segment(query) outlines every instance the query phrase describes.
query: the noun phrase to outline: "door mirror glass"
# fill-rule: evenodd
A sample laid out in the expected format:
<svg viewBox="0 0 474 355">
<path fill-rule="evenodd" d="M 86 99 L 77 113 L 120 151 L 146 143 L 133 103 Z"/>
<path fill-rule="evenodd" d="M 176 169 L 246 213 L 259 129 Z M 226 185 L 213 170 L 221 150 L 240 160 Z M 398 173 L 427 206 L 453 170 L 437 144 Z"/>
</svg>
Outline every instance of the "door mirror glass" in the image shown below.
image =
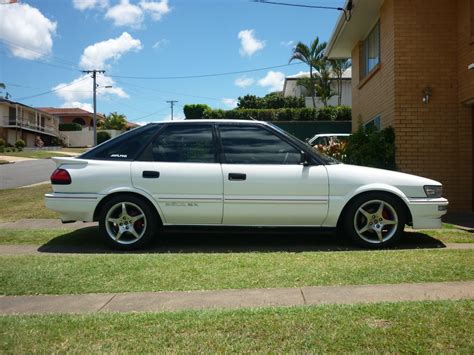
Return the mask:
<svg viewBox="0 0 474 355">
<path fill-rule="evenodd" d="M 306 152 L 305 151 L 301 151 L 300 160 L 300 164 L 304 166 L 306 166 L 310 165 L 310 158 Z"/>
</svg>

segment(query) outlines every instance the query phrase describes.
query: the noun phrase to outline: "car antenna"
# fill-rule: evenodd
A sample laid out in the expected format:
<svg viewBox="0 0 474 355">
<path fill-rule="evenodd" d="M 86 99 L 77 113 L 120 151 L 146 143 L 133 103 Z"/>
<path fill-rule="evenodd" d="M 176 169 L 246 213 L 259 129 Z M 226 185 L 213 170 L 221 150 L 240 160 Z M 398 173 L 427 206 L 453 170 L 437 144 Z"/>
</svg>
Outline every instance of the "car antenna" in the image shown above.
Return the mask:
<svg viewBox="0 0 474 355">
<path fill-rule="evenodd" d="M 247 116 L 252 120 L 257 121 L 255 118 L 250 115 Z"/>
</svg>

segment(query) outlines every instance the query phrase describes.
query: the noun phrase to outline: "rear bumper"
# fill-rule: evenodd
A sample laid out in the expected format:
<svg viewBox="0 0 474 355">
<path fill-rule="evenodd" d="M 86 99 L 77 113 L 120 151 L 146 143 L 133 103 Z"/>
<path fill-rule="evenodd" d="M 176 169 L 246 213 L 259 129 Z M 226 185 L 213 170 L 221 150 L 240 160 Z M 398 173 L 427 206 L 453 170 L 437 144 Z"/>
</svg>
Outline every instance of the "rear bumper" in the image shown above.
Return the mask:
<svg viewBox="0 0 474 355">
<path fill-rule="evenodd" d="M 45 194 L 45 207 L 60 214 L 60 218 L 63 222 L 80 221 L 88 222 L 93 221 L 93 215 L 96 207 L 102 197 L 101 195 L 93 194 L 58 193 L 52 193 Z"/>
<path fill-rule="evenodd" d="M 409 199 L 409 204 L 408 204 L 413 220 L 413 229 L 437 229 L 442 227 L 441 219 L 442 216 L 447 213 L 448 200 L 444 198 L 431 199 L 425 198 L 421 198 L 417 199 Z"/>
</svg>

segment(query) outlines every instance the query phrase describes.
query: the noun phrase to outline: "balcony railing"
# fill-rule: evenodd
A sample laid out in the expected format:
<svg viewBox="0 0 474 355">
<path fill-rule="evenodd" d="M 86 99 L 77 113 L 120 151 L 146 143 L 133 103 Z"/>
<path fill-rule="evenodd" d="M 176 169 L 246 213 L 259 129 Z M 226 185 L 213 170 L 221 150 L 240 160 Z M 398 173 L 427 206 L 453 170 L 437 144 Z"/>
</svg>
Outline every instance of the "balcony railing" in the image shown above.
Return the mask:
<svg viewBox="0 0 474 355">
<path fill-rule="evenodd" d="M 6 127 L 23 128 L 39 132 L 42 132 L 57 135 L 59 134 L 59 130 L 57 128 L 49 126 L 44 126 L 38 125 L 25 119 L 22 121 L 8 116 L 0 117 L 0 127 Z"/>
</svg>

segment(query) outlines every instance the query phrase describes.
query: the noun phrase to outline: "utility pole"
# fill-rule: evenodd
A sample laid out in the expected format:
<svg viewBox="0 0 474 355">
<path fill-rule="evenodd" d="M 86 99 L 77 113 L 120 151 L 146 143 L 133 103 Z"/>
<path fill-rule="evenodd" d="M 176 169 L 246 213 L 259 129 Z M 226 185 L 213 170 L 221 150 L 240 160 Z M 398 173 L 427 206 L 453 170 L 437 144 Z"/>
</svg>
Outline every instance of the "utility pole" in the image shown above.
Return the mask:
<svg viewBox="0 0 474 355">
<path fill-rule="evenodd" d="M 174 104 L 178 102 L 177 100 L 170 100 L 165 102 L 170 103 L 171 113 L 171 120 L 173 120 L 173 112 Z"/>
<path fill-rule="evenodd" d="M 96 99 L 96 91 L 97 87 L 96 80 L 97 73 L 101 73 L 104 74 L 106 70 L 84 70 L 83 73 L 92 74 L 93 82 L 93 134 L 94 141 L 93 145 L 96 146 L 97 144 L 97 118 Z"/>
</svg>

